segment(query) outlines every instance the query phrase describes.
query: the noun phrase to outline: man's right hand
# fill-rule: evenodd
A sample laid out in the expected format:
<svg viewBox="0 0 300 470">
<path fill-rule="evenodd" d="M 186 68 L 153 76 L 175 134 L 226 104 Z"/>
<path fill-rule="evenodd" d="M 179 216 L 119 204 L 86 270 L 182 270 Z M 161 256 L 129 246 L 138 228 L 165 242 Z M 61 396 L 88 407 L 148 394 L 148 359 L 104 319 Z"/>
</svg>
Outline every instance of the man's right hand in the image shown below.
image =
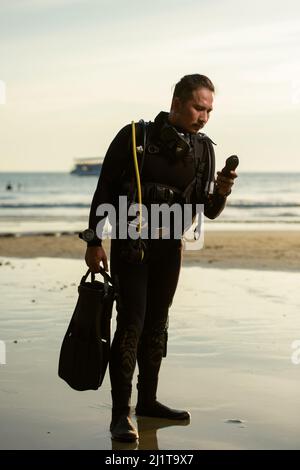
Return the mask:
<svg viewBox="0 0 300 470">
<path fill-rule="evenodd" d="M 107 257 L 105 251 L 102 246 L 90 246 L 92 247 L 87 247 L 85 258 L 86 263 L 89 268 L 91 272 L 96 273 L 100 272 L 99 266 L 100 268 L 100 263 L 101 263 L 105 271 L 108 271 L 108 266 Z"/>
</svg>

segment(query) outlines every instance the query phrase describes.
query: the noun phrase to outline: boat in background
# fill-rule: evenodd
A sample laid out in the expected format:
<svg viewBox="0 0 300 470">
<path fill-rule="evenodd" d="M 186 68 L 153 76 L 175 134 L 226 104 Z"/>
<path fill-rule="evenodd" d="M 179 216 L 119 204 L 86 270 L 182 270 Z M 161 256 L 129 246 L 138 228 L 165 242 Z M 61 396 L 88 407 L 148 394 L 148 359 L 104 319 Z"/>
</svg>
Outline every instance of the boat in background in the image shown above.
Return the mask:
<svg viewBox="0 0 300 470">
<path fill-rule="evenodd" d="M 71 172 L 71 174 L 82 176 L 99 176 L 101 169 L 103 161 L 103 158 L 99 157 L 90 157 L 88 158 L 80 158 L 76 159 L 75 158 L 74 167 Z"/>
</svg>

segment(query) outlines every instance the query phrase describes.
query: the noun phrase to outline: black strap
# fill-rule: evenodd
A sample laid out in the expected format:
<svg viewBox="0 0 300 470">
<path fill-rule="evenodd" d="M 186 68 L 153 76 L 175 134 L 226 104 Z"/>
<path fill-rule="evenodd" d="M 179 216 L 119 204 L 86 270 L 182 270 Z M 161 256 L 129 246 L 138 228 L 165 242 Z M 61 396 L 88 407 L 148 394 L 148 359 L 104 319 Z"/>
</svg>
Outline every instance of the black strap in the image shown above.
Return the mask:
<svg viewBox="0 0 300 470">
<path fill-rule="evenodd" d="M 112 279 L 108 273 L 101 267 L 99 267 L 100 271 L 100 273 L 103 277 L 104 278 L 104 282 L 108 285 L 110 283 L 113 287 L 113 283 Z M 86 281 L 90 273 L 91 275 L 92 282 L 96 281 L 95 280 L 95 273 L 91 272 L 91 271 L 89 268 L 88 270 L 81 280 L 81 284 L 84 284 Z"/>
<path fill-rule="evenodd" d="M 184 198 L 187 203 L 189 203 L 193 189 L 195 188 L 197 200 L 200 200 L 202 191 L 203 191 L 202 184 L 203 173 L 205 168 L 206 164 L 208 165 L 208 172 L 206 184 L 204 190 L 206 197 L 209 193 L 210 189 L 210 185 L 214 182 L 215 166 L 215 158 L 214 149 L 212 144 L 214 143 L 209 137 L 204 134 L 198 134 L 196 138 L 194 143 L 195 147 L 194 153 L 195 163 L 195 176 L 182 193 L 182 197 Z M 204 154 L 200 150 L 200 142 L 204 142 L 207 150 L 207 163 L 204 159 Z"/>
<path fill-rule="evenodd" d="M 208 177 L 206 185 L 205 191 L 207 195 L 210 194 L 210 186 L 213 182 L 214 184 L 215 172 L 215 155 L 214 150 L 211 139 L 207 138 L 205 140 L 208 154 L 209 168 Z"/>
</svg>

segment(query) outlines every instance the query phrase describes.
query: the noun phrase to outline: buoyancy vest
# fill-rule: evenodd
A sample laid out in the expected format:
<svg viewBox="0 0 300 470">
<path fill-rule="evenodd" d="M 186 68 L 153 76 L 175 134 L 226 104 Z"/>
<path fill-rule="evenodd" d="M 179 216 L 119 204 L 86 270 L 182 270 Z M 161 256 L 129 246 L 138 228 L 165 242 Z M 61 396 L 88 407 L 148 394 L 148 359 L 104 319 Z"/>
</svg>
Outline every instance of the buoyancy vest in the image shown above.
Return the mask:
<svg viewBox="0 0 300 470">
<path fill-rule="evenodd" d="M 213 191 L 215 167 L 215 155 L 213 146 L 214 142 L 204 133 L 190 134 L 182 134 L 165 122 L 167 113 L 160 113 L 153 123 L 141 121 L 136 125 L 139 168 L 142 184 L 142 198 L 144 203 L 166 203 L 170 206 L 176 202 L 182 203 L 202 202 L 203 198 Z M 123 181 L 123 188 L 131 201 L 135 201 L 136 193 L 136 186 L 132 164 L 130 164 Z M 166 125 L 174 130 L 174 143 L 171 139 L 163 140 L 161 129 Z M 133 150 L 129 141 L 129 153 Z M 178 140 L 175 134 L 178 133 Z"/>
</svg>

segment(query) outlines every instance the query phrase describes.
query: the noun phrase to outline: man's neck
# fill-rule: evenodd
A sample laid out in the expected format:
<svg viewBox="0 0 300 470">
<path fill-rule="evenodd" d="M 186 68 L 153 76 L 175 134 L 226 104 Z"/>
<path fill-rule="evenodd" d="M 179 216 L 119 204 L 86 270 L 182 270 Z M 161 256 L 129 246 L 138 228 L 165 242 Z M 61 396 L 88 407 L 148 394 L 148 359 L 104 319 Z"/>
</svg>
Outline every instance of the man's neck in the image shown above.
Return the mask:
<svg viewBox="0 0 300 470">
<path fill-rule="evenodd" d="M 178 122 L 177 124 L 176 119 L 174 113 L 171 111 L 170 111 L 167 118 L 168 122 L 173 126 L 176 127 L 178 126 Z"/>
<path fill-rule="evenodd" d="M 177 121 L 174 115 L 174 112 L 173 114 L 171 110 L 168 115 L 167 120 L 177 131 L 186 135 L 187 134 L 189 134 L 189 132 L 181 127 L 179 123 Z"/>
</svg>

